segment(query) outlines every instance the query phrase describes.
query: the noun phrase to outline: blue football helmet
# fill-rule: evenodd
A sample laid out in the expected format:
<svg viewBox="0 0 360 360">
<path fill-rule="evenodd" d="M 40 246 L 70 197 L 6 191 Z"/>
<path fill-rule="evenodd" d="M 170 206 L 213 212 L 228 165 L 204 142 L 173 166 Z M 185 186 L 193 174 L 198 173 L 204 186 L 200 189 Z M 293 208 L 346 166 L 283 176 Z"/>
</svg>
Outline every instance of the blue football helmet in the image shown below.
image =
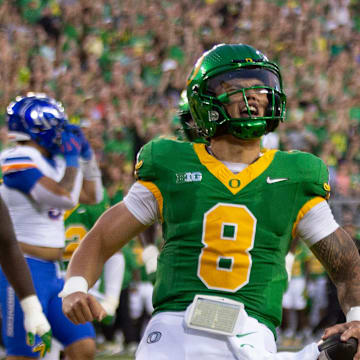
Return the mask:
<svg viewBox="0 0 360 360">
<path fill-rule="evenodd" d="M 9 104 L 7 111 L 8 137 L 12 141 L 24 141 L 33 140 L 53 155 L 59 152 L 61 143 L 61 134 L 67 121 L 64 109 L 61 103 L 43 94 L 28 93 L 26 97 L 17 97 L 15 101 Z"/>
</svg>

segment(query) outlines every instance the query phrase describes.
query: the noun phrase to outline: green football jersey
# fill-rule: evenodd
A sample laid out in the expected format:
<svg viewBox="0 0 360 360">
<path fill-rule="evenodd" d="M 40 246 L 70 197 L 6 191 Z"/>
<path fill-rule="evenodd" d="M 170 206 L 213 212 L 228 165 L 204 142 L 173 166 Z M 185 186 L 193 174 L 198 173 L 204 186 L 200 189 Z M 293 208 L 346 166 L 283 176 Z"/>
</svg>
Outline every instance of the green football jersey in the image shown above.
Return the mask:
<svg viewBox="0 0 360 360">
<path fill-rule="evenodd" d="M 196 144 L 163 138 L 159 138 L 148 143 L 141 149 L 135 169 L 138 181 L 152 192 L 157 200 L 161 215 L 164 243 L 159 259 L 153 298 L 155 311 L 183 311 L 190 304 L 196 294 L 202 294 L 222 296 L 244 303 L 247 313 L 265 324 L 273 331 L 280 324 L 282 297 L 287 285 L 287 273 L 285 267 L 285 257 L 296 231 L 296 225 L 308 210 L 328 197 L 329 191 L 327 167 L 320 159 L 310 154 L 301 152 L 285 152 L 274 150 L 265 151 L 259 159 L 237 174 L 232 173 L 224 164 L 208 153 L 205 144 Z"/>
<path fill-rule="evenodd" d="M 67 210 L 64 215 L 65 235 L 65 247 L 63 255 L 63 263 L 66 269 L 73 253 L 79 245 L 81 240 L 92 227 L 105 210 L 109 208 L 109 199 L 106 190 L 104 190 L 103 200 L 98 204 L 93 205 L 79 204 L 71 210 Z"/>
</svg>

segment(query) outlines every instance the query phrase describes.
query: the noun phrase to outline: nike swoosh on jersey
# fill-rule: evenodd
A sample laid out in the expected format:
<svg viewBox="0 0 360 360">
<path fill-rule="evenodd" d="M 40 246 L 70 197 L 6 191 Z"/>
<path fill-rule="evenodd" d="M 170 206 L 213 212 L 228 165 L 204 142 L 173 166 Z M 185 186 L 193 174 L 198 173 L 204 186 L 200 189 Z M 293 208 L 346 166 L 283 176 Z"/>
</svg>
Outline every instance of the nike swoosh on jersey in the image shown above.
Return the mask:
<svg viewBox="0 0 360 360">
<path fill-rule="evenodd" d="M 267 177 L 266 182 L 269 184 L 275 183 L 283 181 L 286 181 L 290 179 L 286 178 L 276 178 L 272 179 L 269 177 Z"/>
</svg>

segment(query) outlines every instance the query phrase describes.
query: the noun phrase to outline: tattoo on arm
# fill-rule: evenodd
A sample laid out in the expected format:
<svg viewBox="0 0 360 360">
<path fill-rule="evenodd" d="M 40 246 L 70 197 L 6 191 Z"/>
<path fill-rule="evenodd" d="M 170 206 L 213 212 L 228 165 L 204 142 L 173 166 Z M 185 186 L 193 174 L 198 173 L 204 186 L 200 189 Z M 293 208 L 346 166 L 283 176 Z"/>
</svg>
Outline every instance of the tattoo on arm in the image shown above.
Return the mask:
<svg viewBox="0 0 360 360">
<path fill-rule="evenodd" d="M 360 305 L 360 257 L 356 246 L 354 242 L 344 229 L 340 228 L 333 233 L 315 244 L 311 248 L 312 251 L 322 264 L 326 270 L 333 282 L 337 286 L 339 300 L 345 314 L 351 306 Z"/>
</svg>

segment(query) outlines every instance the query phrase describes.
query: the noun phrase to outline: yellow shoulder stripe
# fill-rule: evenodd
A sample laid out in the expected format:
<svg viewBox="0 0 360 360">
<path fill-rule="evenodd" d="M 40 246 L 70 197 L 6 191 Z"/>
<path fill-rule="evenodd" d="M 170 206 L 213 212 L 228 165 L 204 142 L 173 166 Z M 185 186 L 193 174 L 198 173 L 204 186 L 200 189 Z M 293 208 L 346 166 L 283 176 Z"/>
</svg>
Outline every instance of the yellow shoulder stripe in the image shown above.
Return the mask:
<svg viewBox="0 0 360 360">
<path fill-rule="evenodd" d="M 299 211 L 295 222 L 292 229 L 292 237 L 294 238 L 296 235 L 296 228 L 301 219 L 305 216 L 304 215 L 316 205 L 323 201 L 325 201 L 325 199 L 319 196 L 313 198 L 312 199 L 305 203 Z"/>
<path fill-rule="evenodd" d="M 138 180 L 137 182 L 142 185 L 146 187 L 149 191 L 151 191 L 155 198 L 158 204 L 160 213 L 161 220 L 163 223 L 163 197 L 159 189 L 154 183 L 147 181 Z"/>
<path fill-rule="evenodd" d="M 64 216 L 64 221 L 80 206 L 80 204 L 78 204 L 73 208 L 65 211 Z"/>
</svg>

